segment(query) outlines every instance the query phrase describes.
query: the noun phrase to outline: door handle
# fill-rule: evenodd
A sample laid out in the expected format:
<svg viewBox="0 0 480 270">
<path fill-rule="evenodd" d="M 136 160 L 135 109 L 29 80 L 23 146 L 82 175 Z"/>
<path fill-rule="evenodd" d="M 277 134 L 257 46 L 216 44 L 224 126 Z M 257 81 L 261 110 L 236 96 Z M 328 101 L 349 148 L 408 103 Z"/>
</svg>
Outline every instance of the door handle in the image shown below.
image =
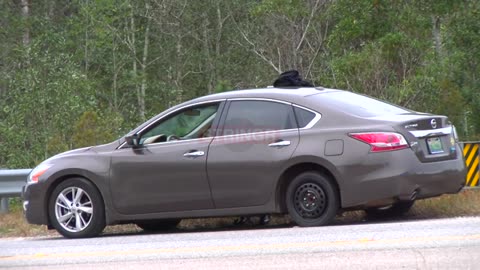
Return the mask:
<svg viewBox="0 0 480 270">
<path fill-rule="evenodd" d="M 182 155 L 185 157 L 194 157 L 192 158 L 203 156 L 205 155 L 204 151 L 197 151 L 193 150 L 193 151 L 188 152 Z"/>
<path fill-rule="evenodd" d="M 282 141 L 278 141 L 273 143 L 268 144 L 269 147 L 285 147 L 290 145 L 291 143 L 290 141 L 284 140 L 280 140 Z"/>
</svg>

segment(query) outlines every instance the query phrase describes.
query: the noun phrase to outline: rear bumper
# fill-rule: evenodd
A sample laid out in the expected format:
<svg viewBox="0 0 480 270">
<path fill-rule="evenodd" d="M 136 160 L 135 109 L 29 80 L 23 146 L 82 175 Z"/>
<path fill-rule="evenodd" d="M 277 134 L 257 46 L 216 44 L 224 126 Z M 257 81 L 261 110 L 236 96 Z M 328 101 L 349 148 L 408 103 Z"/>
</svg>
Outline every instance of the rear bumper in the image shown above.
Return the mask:
<svg viewBox="0 0 480 270">
<path fill-rule="evenodd" d="M 25 217 L 28 223 L 33 224 L 44 225 L 48 225 L 48 220 L 45 201 L 44 198 L 44 192 L 41 187 L 41 184 L 35 184 L 31 185 L 27 185 L 23 187 L 22 192 L 23 208 Z"/>
<path fill-rule="evenodd" d="M 425 163 L 421 163 L 416 157 L 410 149 L 386 153 L 369 154 L 369 158 L 365 159 L 362 165 L 364 168 L 359 175 L 357 166 L 355 169 L 356 174 L 351 173 L 347 167 L 344 171 L 346 176 L 350 176 L 350 181 L 346 181 L 348 184 L 341 193 L 342 197 L 342 207 L 347 208 L 359 208 L 377 205 L 387 204 L 399 200 L 408 200 L 415 194 L 416 199 L 428 198 L 447 194 L 458 193 L 465 184 L 466 170 L 462 155 L 459 147 L 458 152 L 457 159 L 437 162 Z"/>
</svg>

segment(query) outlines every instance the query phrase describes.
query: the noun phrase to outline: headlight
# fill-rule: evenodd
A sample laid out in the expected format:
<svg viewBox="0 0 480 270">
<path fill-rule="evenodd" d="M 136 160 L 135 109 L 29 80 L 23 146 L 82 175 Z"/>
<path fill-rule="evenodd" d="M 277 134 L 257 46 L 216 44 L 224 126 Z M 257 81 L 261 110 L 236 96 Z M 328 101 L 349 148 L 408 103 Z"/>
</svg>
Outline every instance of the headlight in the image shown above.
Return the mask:
<svg viewBox="0 0 480 270">
<path fill-rule="evenodd" d="M 38 183 L 39 177 L 45 173 L 49 168 L 53 166 L 53 164 L 40 164 L 40 165 L 33 169 L 28 178 L 28 182 L 29 184 L 34 183 Z"/>
</svg>

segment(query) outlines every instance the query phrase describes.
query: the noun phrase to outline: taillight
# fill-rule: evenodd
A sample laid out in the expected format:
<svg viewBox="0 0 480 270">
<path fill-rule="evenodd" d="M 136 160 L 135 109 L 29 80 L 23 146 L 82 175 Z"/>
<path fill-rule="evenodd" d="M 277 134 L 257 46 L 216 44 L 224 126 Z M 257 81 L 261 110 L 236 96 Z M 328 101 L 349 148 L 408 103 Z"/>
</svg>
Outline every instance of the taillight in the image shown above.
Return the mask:
<svg viewBox="0 0 480 270">
<path fill-rule="evenodd" d="M 368 144 L 371 146 L 371 152 L 377 152 L 390 151 L 408 148 L 408 144 L 404 137 L 400 134 L 393 132 L 370 132 L 366 133 L 352 133 L 348 135 L 353 138 Z"/>
<path fill-rule="evenodd" d="M 458 142 L 459 140 L 457 131 L 455 126 L 453 125 L 452 124 L 453 133 L 452 131 L 453 135 L 453 136 L 455 140 L 455 142 Z"/>
</svg>

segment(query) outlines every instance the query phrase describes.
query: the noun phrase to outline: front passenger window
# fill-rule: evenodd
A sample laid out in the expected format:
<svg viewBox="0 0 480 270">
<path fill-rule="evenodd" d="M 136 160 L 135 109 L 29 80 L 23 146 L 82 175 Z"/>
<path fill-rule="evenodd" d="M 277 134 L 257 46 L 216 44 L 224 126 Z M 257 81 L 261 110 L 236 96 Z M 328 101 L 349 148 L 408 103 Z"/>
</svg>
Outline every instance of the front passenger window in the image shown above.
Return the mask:
<svg viewBox="0 0 480 270">
<path fill-rule="evenodd" d="M 161 120 L 147 131 L 146 133 L 142 134 L 140 141 L 143 144 L 148 144 L 164 142 L 176 140 L 193 139 L 205 137 L 210 137 L 210 129 L 214 120 L 215 119 L 219 104 L 213 104 L 201 105 L 187 108 L 173 114 L 173 115 Z"/>
</svg>

